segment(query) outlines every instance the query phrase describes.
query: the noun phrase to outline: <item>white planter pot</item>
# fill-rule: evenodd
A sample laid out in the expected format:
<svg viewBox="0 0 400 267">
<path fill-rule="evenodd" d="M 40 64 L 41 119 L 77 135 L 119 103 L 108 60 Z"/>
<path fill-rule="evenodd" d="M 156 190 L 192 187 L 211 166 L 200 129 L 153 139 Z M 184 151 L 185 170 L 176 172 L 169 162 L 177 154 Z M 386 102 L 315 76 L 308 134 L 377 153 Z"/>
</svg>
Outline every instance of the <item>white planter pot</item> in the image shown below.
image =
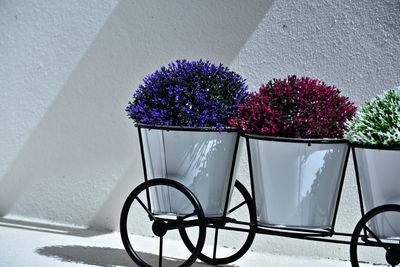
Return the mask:
<svg viewBox="0 0 400 267">
<path fill-rule="evenodd" d="M 376 207 L 387 204 L 400 204 L 400 149 L 394 150 L 355 147 L 353 151 L 357 163 L 358 175 L 363 205 L 365 213 Z M 382 238 L 400 239 L 400 214 L 394 212 L 390 213 L 382 213 L 370 220 L 370 226 L 376 235 Z"/>
<path fill-rule="evenodd" d="M 338 198 L 344 174 L 348 152 L 348 144 L 341 140 L 331 139 L 333 143 L 309 143 L 295 142 L 297 139 L 269 138 L 273 140 L 264 140 L 249 138 L 249 145 L 254 183 L 257 214 L 259 224 L 271 227 L 309 228 L 328 229 L 332 227 L 338 202 Z"/>
<path fill-rule="evenodd" d="M 141 128 L 143 140 L 143 149 L 148 179 L 159 178 L 168 178 L 179 182 L 189 188 L 199 200 L 205 215 L 210 217 L 223 215 L 227 194 L 232 165 L 235 155 L 235 146 L 238 136 L 237 132 L 199 131 L 153 129 Z M 186 203 L 186 198 L 179 192 L 170 188 L 166 187 L 151 193 L 152 199 L 152 207 L 153 211 L 163 214 L 169 213 L 181 215 L 188 214 L 194 211 L 188 208 L 192 207 L 190 203 Z M 231 191 L 235 180 L 233 175 Z"/>
</svg>

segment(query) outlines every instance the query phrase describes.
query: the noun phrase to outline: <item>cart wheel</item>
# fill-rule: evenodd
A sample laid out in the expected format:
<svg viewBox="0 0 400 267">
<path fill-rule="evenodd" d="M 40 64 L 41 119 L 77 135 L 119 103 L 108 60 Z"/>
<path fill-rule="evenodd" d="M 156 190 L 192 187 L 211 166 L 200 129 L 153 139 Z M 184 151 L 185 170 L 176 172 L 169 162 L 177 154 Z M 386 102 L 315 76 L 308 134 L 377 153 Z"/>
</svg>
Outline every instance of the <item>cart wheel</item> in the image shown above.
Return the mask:
<svg viewBox="0 0 400 267">
<path fill-rule="evenodd" d="M 198 258 L 208 264 L 216 265 L 221 264 L 227 264 L 236 261 L 245 254 L 252 244 L 255 236 L 255 231 L 252 229 L 256 222 L 256 215 L 252 198 L 244 186 L 238 181 L 236 181 L 231 200 L 230 206 L 228 209 L 227 221 L 225 225 L 221 219 L 214 222 L 209 219 L 207 225 L 208 231 L 207 235 L 212 238 L 212 249 L 208 251 L 203 250 Z M 225 251 L 227 250 L 217 252 L 217 246 L 219 241 L 224 241 L 224 236 L 226 237 L 224 242 L 243 240 L 241 247 L 232 254 L 231 250 Z M 180 229 L 179 232 L 184 243 L 189 250 L 193 251 L 194 247 L 190 236 L 190 239 L 186 229 Z M 232 227 L 239 228 L 242 230 L 234 230 L 224 229 L 224 227 Z M 239 224 L 239 220 L 246 223 L 244 224 Z"/>
<path fill-rule="evenodd" d="M 170 266 L 188 266 L 194 263 L 198 257 L 204 245 L 206 232 L 206 222 L 204 214 L 200 204 L 196 197 L 184 185 L 172 180 L 159 178 L 150 180 L 139 185 L 131 192 L 124 204 L 121 215 L 120 222 L 120 229 L 122 241 L 127 252 L 134 262 L 140 266 L 162 266 L 163 262 Z M 179 201 L 183 201 L 194 212 L 178 218 L 177 215 L 155 213 L 151 207 L 155 205 L 151 196 L 161 189 L 164 190 L 176 190 L 180 198 Z M 197 232 L 197 237 L 196 247 L 185 255 L 185 261 L 174 259 L 177 249 L 173 248 L 168 249 L 163 246 L 163 239 L 168 233 L 173 232 L 179 228 L 187 228 L 185 227 L 196 228 Z M 158 253 L 158 257 L 154 257 L 154 255 L 137 252 L 139 250 L 143 250 L 143 237 L 133 234 L 138 233 L 155 237 L 154 247 L 146 248 Z M 183 254 L 180 250 L 179 257 Z"/>
<path fill-rule="evenodd" d="M 356 226 L 352 235 L 350 247 L 350 256 L 352 267 L 358 267 L 359 257 L 357 250 L 357 246 L 361 246 L 378 247 L 382 249 L 382 255 L 390 266 L 396 266 L 400 264 L 400 233 L 396 232 L 392 238 L 380 238 L 376 232 L 376 227 L 373 227 L 374 223 L 376 224 L 376 219 L 380 222 L 384 221 L 389 225 L 396 225 L 398 230 L 399 229 L 397 225 L 400 223 L 400 205 L 389 204 L 374 208 L 361 218 Z M 374 255 L 378 255 L 380 253 L 374 253 Z M 362 230 L 364 234 L 360 234 Z M 394 214 L 396 212 L 399 214 Z"/>
</svg>

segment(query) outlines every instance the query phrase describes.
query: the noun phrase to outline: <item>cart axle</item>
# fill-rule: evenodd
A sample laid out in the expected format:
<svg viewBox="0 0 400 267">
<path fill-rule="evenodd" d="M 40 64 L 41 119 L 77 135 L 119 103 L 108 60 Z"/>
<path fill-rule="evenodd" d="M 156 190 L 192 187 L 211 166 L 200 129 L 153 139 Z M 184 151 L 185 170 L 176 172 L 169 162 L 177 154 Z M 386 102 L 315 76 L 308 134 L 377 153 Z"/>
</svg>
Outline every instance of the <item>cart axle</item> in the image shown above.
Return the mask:
<svg viewBox="0 0 400 267">
<path fill-rule="evenodd" d="M 154 221 L 152 227 L 153 232 L 156 236 L 160 237 L 164 236 L 167 232 L 167 224 L 162 220 L 157 219 L 157 220 Z"/>
<path fill-rule="evenodd" d="M 389 247 L 389 248 L 386 252 L 386 259 L 389 265 L 390 264 L 391 266 L 395 266 L 399 264 L 400 262 L 400 248 L 396 247 Z"/>
</svg>

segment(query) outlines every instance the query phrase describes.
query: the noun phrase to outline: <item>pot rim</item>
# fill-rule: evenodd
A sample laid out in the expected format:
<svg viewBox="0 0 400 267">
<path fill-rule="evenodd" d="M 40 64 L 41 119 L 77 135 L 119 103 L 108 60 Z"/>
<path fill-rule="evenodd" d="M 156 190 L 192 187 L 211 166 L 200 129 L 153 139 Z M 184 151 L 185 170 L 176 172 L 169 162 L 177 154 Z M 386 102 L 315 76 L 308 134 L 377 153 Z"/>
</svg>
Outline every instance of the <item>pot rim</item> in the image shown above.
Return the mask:
<svg viewBox="0 0 400 267">
<path fill-rule="evenodd" d="M 178 131 L 182 131 L 203 132 L 221 132 L 219 133 L 226 132 L 237 132 L 236 128 L 230 127 L 225 128 L 227 129 L 219 129 L 216 127 L 199 127 L 181 126 L 177 126 L 157 125 L 152 125 L 140 123 L 135 123 L 135 127 L 141 128 L 145 128 L 150 130 L 154 129 L 155 130 Z"/>
<path fill-rule="evenodd" d="M 383 145 L 369 145 L 365 144 L 357 143 L 350 142 L 351 146 L 355 148 L 365 149 L 378 150 L 387 150 L 400 151 L 400 144 L 396 145 L 391 145 L 387 146 Z"/>
<path fill-rule="evenodd" d="M 321 144 L 349 144 L 349 141 L 343 138 L 306 138 L 284 137 L 279 136 L 261 135 L 255 134 L 245 133 L 240 134 L 244 137 L 252 139 L 269 141 L 282 142 L 294 143 Z"/>
</svg>

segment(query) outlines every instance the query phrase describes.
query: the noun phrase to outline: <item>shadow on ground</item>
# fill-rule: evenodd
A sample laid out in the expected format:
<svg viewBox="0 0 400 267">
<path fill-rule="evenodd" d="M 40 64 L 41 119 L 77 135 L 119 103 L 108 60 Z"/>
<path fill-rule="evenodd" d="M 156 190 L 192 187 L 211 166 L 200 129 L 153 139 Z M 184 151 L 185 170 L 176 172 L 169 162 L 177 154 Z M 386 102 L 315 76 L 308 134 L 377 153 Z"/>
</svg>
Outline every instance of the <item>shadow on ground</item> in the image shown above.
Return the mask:
<svg viewBox="0 0 400 267">
<path fill-rule="evenodd" d="M 58 259 L 64 262 L 70 262 L 90 265 L 111 267 L 112 266 L 136 266 L 127 254 L 125 250 L 113 248 L 103 247 L 81 246 L 45 246 L 47 247 L 38 248 L 35 252 L 41 255 Z M 152 266 L 158 266 L 158 255 L 146 253 L 138 253 L 140 257 Z M 183 261 L 179 259 L 169 258 L 167 259 L 163 258 L 163 267 L 169 267 L 182 265 Z M 204 267 L 209 265 L 197 262 L 191 266 L 198 267 Z M 233 264 L 228 266 L 234 266 Z"/>
</svg>

